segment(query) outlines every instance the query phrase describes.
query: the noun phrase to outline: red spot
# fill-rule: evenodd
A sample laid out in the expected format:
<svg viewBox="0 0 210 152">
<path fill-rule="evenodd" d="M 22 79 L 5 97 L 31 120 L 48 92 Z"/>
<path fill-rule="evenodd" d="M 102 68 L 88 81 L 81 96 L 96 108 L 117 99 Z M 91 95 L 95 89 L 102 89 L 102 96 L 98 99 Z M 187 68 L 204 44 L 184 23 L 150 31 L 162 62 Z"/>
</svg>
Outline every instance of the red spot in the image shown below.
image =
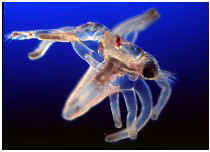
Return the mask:
<svg viewBox="0 0 210 152">
<path fill-rule="evenodd" d="M 120 41 L 120 37 L 118 35 L 116 39 L 115 45 L 118 47 L 121 45 Z"/>
</svg>

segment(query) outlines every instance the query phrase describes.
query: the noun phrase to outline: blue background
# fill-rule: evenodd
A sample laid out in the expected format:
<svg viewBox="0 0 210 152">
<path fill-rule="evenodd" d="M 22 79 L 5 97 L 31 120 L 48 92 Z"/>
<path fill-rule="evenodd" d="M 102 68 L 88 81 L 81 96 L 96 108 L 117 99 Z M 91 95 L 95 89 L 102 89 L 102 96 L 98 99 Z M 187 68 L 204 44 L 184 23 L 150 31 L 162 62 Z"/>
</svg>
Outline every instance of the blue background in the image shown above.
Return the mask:
<svg viewBox="0 0 210 152">
<path fill-rule="evenodd" d="M 61 116 L 61 111 L 65 101 L 69 94 L 76 85 L 80 78 L 89 66 L 73 51 L 70 43 L 57 43 L 53 45 L 44 57 L 36 61 L 31 61 L 27 58 L 27 54 L 35 48 L 39 44 L 39 40 L 12 41 L 4 41 L 3 50 L 3 148 L 6 149 L 208 149 L 208 137 L 209 133 L 208 118 L 209 106 L 208 91 L 209 73 L 208 68 L 209 58 L 209 28 L 208 3 L 4 3 L 3 12 L 3 26 L 4 34 L 17 30 L 52 29 L 67 26 L 75 26 L 83 24 L 89 21 L 101 23 L 111 28 L 118 23 L 128 18 L 139 14 L 150 8 L 156 8 L 161 15 L 160 19 L 151 26 L 145 31 L 141 33 L 136 43 L 157 58 L 162 68 L 176 73 L 178 80 L 174 87 L 172 96 L 168 104 L 162 113 L 159 121 L 150 121 L 146 126 L 139 134 L 137 141 L 123 141 L 117 144 L 104 143 L 104 135 L 117 131 L 114 127 L 108 100 L 104 101 L 85 115 L 77 120 L 70 122 L 63 120 Z M 121 96 L 121 105 L 123 122 L 125 123 L 126 115 L 125 105 Z M 154 97 L 156 100 L 159 89 L 151 82 L 149 82 L 154 93 Z"/>
</svg>

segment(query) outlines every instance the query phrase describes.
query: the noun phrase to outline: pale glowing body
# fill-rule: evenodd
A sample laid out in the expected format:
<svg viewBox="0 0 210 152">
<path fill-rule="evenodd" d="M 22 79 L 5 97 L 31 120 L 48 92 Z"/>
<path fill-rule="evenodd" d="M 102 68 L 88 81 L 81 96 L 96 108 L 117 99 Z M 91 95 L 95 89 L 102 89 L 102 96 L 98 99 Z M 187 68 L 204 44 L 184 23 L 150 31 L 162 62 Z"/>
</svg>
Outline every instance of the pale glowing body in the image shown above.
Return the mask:
<svg viewBox="0 0 210 152">
<path fill-rule="evenodd" d="M 128 113 L 127 116 L 126 128 L 118 132 L 106 136 L 105 141 L 110 142 L 115 142 L 125 138 L 136 139 L 138 133 L 150 119 L 154 120 L 158 119 L 159 114 L 165 106 L 171 94 L 171 87 L 169 81 L 174 78 L 171 73 L 161 70 L 155 58 L 134 44 L 137 38 L 139 32 L 143 30 L 159 17 L 157 10 L 151 9 L 142 15 L 137 16 L 127 20 L 117 26 L 112 30 L 110 30 L 104 26 L 93 22 L 89 22 L 80 26 L 74 27 L 65 27 L 53 30 L 38 30 L 32 31 L 12 32 L 9 38 L 20 40 L 36 38 L 42 41 L 36 50 L 28 54 L 29 58 L 33 60 L 41 58 L 47 51 L 52 44 L 56 42 L 72 42 L 73 48 L 81 58 L 85 60 L 90 66 L 74 90 L 70 95 L 67 100 L 62 113 L 63 118 L 67 120 L 72 120 L 81 116 L 94 106 L 103 101 L 103 99 L 109 96 L 111 109 L 115 126 L 116 127 L 121 129 L 122 125 L 119 104 L 119 93 L 121 92 L 124 96 Z M 156 105 L 154 106 L 151 92 L 147 84 L 144 79 L 149 80 L 154 80 L 161 89 L 162 89 Z M 92 50 L 84 43 L 87 41 L 95 41 L 98 45 L 98 50 Z M 136 94 L 141 104 L 141 112 L 139 116 L 137 116 L 137 101 Z"/>
</svg>

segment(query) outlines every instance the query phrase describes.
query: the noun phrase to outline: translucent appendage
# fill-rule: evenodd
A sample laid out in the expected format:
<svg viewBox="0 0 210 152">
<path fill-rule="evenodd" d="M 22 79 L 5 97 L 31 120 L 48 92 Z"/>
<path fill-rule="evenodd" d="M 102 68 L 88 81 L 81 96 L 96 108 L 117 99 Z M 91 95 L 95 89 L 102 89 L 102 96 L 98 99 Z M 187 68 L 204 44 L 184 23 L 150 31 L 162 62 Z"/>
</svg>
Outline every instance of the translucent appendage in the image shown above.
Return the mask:
<svg viewBox="0 0 210 152">
<path fill-rule="evenodd" d="M 146 124 L 150 119 L 152 112 L 152 105 L 153 107 L 152 99 L 152 95 L 149 87 L 144 80 L 142 80 L 138 79 L 135 84 L 134 88 L 140 100 L 141 104 L 141 111 L 140 115 L 136 118 L 137 104 L 136 106 L 135 94 L 130 92 L 124 93 L 124 96 L 126 100 L 126 106 L 128 110 L 128 114 L 130 112 L 131 115 L 128 115 L 127 118 L 127 128 L 115 133 L 110 134 L 105 137 L 105 141 L 108 142 L 116 142 L 126 138 L 135 139 L 137 138 L 137 134 Z"/>
<path fill-rule="evenodd" d="M 107 84 L 108 85 L 103 85 L 99 84 L 95 81 L 95 77 L 98 72 L 96 68 L 90 67 L 71 94 L 68 98 L 65 104 L 62 115 L 64 119 L 68 120 L 72 120 L 77 118 L 83 115 L 90 110 L 90 109 L 98 104 L 103 101 L 104 98 L 111 95 L 111 94 L 116 93 L 120 91 L 120 89 L 118 86 L 114 86 Z"/>
<path fill-rule="evenodd" d="M 137 34 L 145 29 L 157 19 L 158 19 L 159 15 L 157 11 L 154 9 L 150 9 L 147 11 L 142 15 L 137 16 L 129 19 L 116 26 L 113 30 L 112 29 L 113 33 L 117 34 L 123 37 L 124 39 L 129 40 L 129 41 L 134 43 L 135 42 L 137 38 Z M 131 36 L 129 36 L 131 32 L 132 33 L 134 34 Z"/>
<path fill-rule="evenodd" d="M 114 124 L 116 128 L 121 128 L 122 126 L 121 116 L 120 112 L 119 99 L 119 93 L 115 93 L 117 94 L 114 94 L 110 96 L 109 97 L 110 101 L 110 105 L 113 118 Z"/>
<path fill-rule="evenodd" d="M 152 112 L 153 103 L 152 94 L 149 87 L 145 81 L 144 80 L 138 79 L 136 82 L 135 86 L 135 90 L 140 100 L 141 106 L 141 112 L 137 119 L 137 131 L 139 132 L 146 124 L 150 119 Z"/>
<path fill-rule="evenodd" d="M 31 51 L 28 55 L 29 59 L 34 60 L 38 59 L 45 55 L 45 54 L 49 48 L 54 42 L 52 41 L 42 41 L 38 47 L 32 52 Z"/>
<path fill-rule="evenodd" d="M 72 44 L 73 48 L 78 55 L 90 65 L 94 67 L 97 67 L 100 62 L 101 62 L 102 58 L 102 57 L 98 55 L 95 51 L 86 46 L 84 43 L 80 42 L 72 42 Z"/>
<path fill-rule="evenodd" d="M 120 131 L 115 133 L 110 134 L 105 137 L 105 141 L 108 142 L 117 142 L 124 139 L 128 138 L 128 133 L 127 129 L 124 129 Z"/>
<path fill-rule="evenodd" d="M 123 91 L 123 95 L 125 100 L 127 111 L 127 120 L 126 125 L 128 133 L 129 138 L 134 139 L 138 138 L 137 137 L 137 130 L 136 126 L 137 120 L 137 102 L 136 95 L 134 89 L 130 90 L 127 90 Z"/>
<path fill-rule="evenodd" d="M 161 92 L 156 105 L 154 106 L 151 119 L 153 120 L 157 120 L 158 119 L 161 112 L 163 110 L 167 103 L 170 97 L 172 92 L 172 88 L 171 88 L 170 84 L 167 79 L 165 80 L 157 80 L 155 81 L 160 88 L 161 88 Z"/>
</svg>

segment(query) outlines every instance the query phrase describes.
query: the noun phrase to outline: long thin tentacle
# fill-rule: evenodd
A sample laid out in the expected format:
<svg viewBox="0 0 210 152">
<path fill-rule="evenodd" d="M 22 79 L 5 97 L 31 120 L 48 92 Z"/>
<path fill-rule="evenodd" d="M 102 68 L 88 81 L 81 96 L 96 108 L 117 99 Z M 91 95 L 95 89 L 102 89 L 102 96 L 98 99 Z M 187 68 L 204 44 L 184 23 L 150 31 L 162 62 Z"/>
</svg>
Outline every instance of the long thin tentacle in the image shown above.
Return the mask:
<svg viewBox="0 0 210 152">
<path fill-rule="evenodd" d="M 158 12 L 154 9 L 151 9 L 145 12 L 145 13 L 129 19 L 125 21 L 113 28 L 113 33 L 117 34 L 123 37 L 129 41 L 134 43 L 136 41 L 138 33 L 142 31 L 148 27 L 150 25 L 157 19 L 159 18 L 159 16 Z M 129 34 L 133 33 L 132 36 Z"/>
<path fill-rule="evenodd" d="M 30 58 L 28 59 L 34 60 L 39 59 L 43 56 L 45 55 L 49 48 L 54 42 L 55 41 L 42 41 L 39 45 L 34 51 L 30 52 L 28 56 Z"/>
<path fill-rule="evenodd" d="M 114 124 L 116 128 L 121 128 L 122 126 L 121 116 L 119 102 L 119 93 L 115 93 L 117 94 L 114 94 L 110 96 L 109 95 L 110 102 L 111 112 L 112 112 Z"/>
<path fill-rule="evenodd" d="M 84 44 L 85 43 L 79 42 L 72 42 L 72 45 L 75 52 L 84 60 L 90 65 L 96 68 L 100 64 L 101 60 L 102 57 L 101 57 L 95 52 Z"/>
<path fill-rule="evenodd" d="M 116 142 L 123 139 L 129 138 L 134 139 L 136 139 L 137 135 L 136 123 L 137 107 L 137 99 L 136 101 L 135 91 L 132 89 L 125 89 L 127 90 L 123 90 L 122 92 L 125 99 L 126 107 L 128 112 L 127 116 L 127 120 L 126 125 L 127 125 L 126 129 L 122 129 L 122 130 L 115 133 L 110 134 L 105 137 L 105 141 L 108 142 Z"/>
<path fill-rule="evenodd" d="M 130 89 L 129 91 L 127 90 L 123 91 L 123 96 L 124 96 L 127 109 L 127 119 L 126 126 L 128 130 L 128 136 L 132 139 L 136 139 L 137 135 L 137 130 L 136 126 L 137 118 L 137 103 L 136 94 L 133 88 L 130 92 Z"/>
<path fill-rule="evenodd" d="M 136 125 L 138 132 L 146 125 L 146 124 L 150 119 L 152 112 L 153 103 L 152 94 L 149 87 L 145 81 L 140 79 L 136 81 L 135 90 L 140 100 L 141 104 L 141 112 L 139 116 L 138 115 L 137 123 L 137 127 Z"/>
<path fill-rule="evenodd" d="M 168 80 L 167 79 L 165 80 L 157 80 L 155 81 L 160 88 L 161 88 L 161 92 L 156 105 L 154 106 L 151 119 L 153 120 L 157 120 L 162 110 L 163 110 L 167 103 L 171 95 L 172 91 L 172 89 Z"/>
<path fill-rule="evenodd" d="M 109 97 L 110 99 L 110 104 L 111 108 L 114 121 L 116 129 L 117 128 L 121 128 L 122 126 L 120 110 L 119 103 L 119 94 L 114 94 Z M 124 77 L 119 77 L 112 82 L 114 86 L 115 85 L 116 85 L 120 86 L 122 92 L 127 92 L 129 89 L 131 92 L 134 85 L 134 80 L 131 81 L 127 76 L 122 76 Z M 128 99 L 126 100 L 130 102 L 131 101 L 135 99 L 130 99 L 129 101 Z M 124 97 L 126 96 L 125 94 Z M 129 98 L 128 96 L 127 98 Z M 135 111 L 134 112 L 135 114 Z"/>
<path fill-rule="evenodd" d="M 141 111 L 140 116 L 137 117 L 136 124 L 136 129 L 138 133 L 146 124 L 149 120 L 151 116 L 152 112 L 152 105 L 153 107 L 152 99 L 152 95 L 149 87 L 145 81 L 143 80 L 138 79 L 135 84 L 134 88 L 140 100 L 141 104 Z M 116 142 L 130 137 L 129 131 L 130 131 L 128 127 L 117 132 L 106 136 L 105 139 L 106 142 Z M 125 102 L 129 103 L 133 101 L 130 100 Z M 132 97 L 134 97 L 133 95 Z"/>
</svg>

